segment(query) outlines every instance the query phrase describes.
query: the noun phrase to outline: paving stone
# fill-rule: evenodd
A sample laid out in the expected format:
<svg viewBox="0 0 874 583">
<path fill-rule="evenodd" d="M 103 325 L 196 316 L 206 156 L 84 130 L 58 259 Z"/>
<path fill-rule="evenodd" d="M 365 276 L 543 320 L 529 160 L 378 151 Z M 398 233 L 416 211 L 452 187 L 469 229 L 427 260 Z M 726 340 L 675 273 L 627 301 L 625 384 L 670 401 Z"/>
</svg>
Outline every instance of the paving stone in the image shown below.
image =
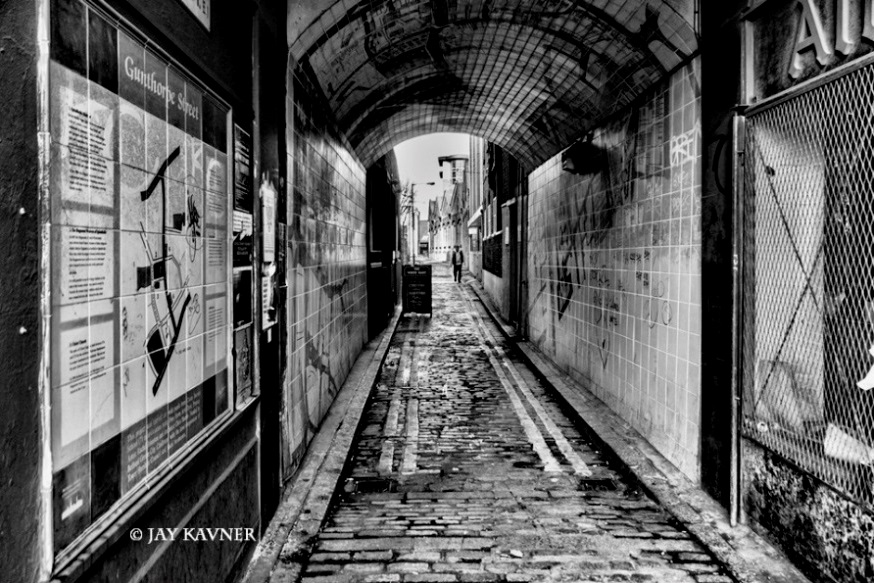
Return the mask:
<svg viewBox="0 0 874 583">
<path fill-rule="evenodd" d="M 322 563 L 310 562 L 306 568 L 306 574 L 330 574 L 338 572 L 342 570 L 344 563 Z"/>
<path fill-rule="evenodd" d="M 385 539 L 355 539 L 333 540 L 324 540 L 319 542 L 318 546 L 319 550 L 330 552 L 340 552 L 378 550 L 395 550 L 409 548 L 413 547 L 412 541 L 403 539 L 396 540 L 387 538 Z"/>
<path fill-rule="evenodd" d="M 441 553 L 437 552 L 417 551 L 409 553 L 403 553 L 398 557 L 398 561 L 415 562 L 437 562 L 441 560 Z"/>
<path fill-rule="evenodd" d="M 384 571 L 384 565 L 377 563 L 362 563 L 354 563 L 348 564 L 343 567 L 343 571 L 345 572 L 361 574 L 369 574 L 380 573 Z"/>
<path fill-rule="evenodd" d="M 636 571 L 637 567 L 634 562 L 630 561 L 610 561 L 610 568 L 615 570 L 630 571 Z"/>
<path fill-rule="evenodd" d="M 363 417 L 343 482 L 353 491 L 340 493 L 315 541 L 303 583 L 343 583 L 354 580 L 375 583 L 439 582 L 642 581 L 681 583 L 729 583 L 721 566 L 683 530 L 675 527 L 664 512 L 633 484 L 626 484 L 623 477 L 562 412 L 561 404 L 515 354 L 512 345 L 465 292 L 465 286 L 452 283 L 444 266 L 434 265 L 432 318 L 402 317 Z M 593 476 L 576 475 L 567 453 L 556 444 L 564 439 L 579 461 L 587 465 Z M 543 423 L 535 404 L 552 423 Z M 593 484 L 606 484 L 608 489 L 597 489 Z"/>
<path fill-rule="evenodd" d="M 471 583 L 490 582 L 499 581 L 501 577 L 498 574 L 485 572 L 480 572 L 478 573 L 460 573 L 458 576 L 458 580 L 464 583 Z"/>
<path fill-rule="evenodd" d="M 426 573 L 430 571 L 429 564 L 424 562 L 399 562 L 388 565 L 387 570 L 391 572 L 409 573 L 416 574 Z"/>
<path fill-rule="evenodd" d="M 457 581 L 458 579 L 454 574 L 444 573 L 431 573 L 427 574 L 407 574 L 402 577 L 405 582 L 416 583 L 448 583 Z"/>
<path fill-rule="evenodd" d="M 678 568 L 691 573 L 711 574 L 720 571 L 718 565 L 697 563 L 683 563 L 677 565 Z"/>
</svg>

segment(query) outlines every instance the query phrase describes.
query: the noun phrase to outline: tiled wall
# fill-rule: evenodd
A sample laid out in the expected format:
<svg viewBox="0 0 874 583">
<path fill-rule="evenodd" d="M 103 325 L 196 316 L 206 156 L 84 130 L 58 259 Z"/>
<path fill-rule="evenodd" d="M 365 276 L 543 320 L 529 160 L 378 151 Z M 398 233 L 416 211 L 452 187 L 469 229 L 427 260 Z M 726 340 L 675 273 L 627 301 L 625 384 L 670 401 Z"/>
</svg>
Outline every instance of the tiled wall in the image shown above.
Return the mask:
<svg viewBox="0 0 874 583">
<path fill-rule="evenodd" d="M 345 142 L 335 131 L 314 90 L 299 70 L 289 75 L 290 96 L 288 104 L 287 145 L 289 182 L 288 333 L 287 366 L 288 373 L 284 403 L 284 467 L 288 478 L 346 377 L 367 338 L 365 170 Z"/>
<path fill-rule="evenodd" d="M 563 171 L 560 154 L 530 174 L 529 219 L 530 337 L 541 349 L 624 418 L 690 478 L 699 478 L 701 283 L 700 253 L 701 133 L 700 116 L 699 61 L 695 61 L 666 80 L 650 98 L 596 132 L 593 143 L 601 151 L 599 169 L 584 176 Z"/>
</svg>

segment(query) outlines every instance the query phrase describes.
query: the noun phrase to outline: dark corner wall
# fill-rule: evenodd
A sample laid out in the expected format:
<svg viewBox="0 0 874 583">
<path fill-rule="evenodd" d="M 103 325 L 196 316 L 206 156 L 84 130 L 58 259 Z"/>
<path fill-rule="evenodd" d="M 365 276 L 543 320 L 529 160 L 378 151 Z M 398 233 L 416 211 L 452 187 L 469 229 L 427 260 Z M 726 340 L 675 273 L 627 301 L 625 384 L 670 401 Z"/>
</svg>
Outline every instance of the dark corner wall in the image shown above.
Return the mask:
<svg viewBox="0 0 874 583">
<path fill-rule="evenodd" d="M 397 225 L 399 214 L 398 202 L 401 188 L 397 161 L 392 150 L 367 170 L 366 184 L 368 257 L 367 295 L 369 299 L 368 308 L 368 337 L 372 338 L 387 325 L 400 299 L 401 265 L 396 259 L 396 252 L 400 247 Z"/>
<path fill-rule="evenodd" d="M 702 365 L 701 420 L 701 482 L 706 491 L 728 509 L 730 503 L 732 454 L 730 445 L 736 428 L 732 428 L 732 370 L 734 311 L 733 256 L 734 169 L 733 158 L 736 145 L 733 138 L 733 119 L 741 98 L 741 26 L 737 20 L 738 13 L 747 3 L 742 1 L 703 4 L 701 16 L 702 24 L 701 56 L 702 62 L 702 135 L 704 155 L 702 195 L 702 239 L 701 262 L 702 288 L 702 313 L 707 315 L 707 325 L 702 327 L 701 336 Z"/>
<path fill-rule="evenodd" d="M 37 581 L 45 553 L 41 544 L 44 507 L 42 497 L 41 460 L 46 428 L 42 427 L 38 356 L 41 342 L 39 312 L 40 272 L 38 144 L 37 55 L 37 10 L 34 2 L 27 0 L 10 0 L 0 12 L 0 88 L 0 231 L 5 242 L 0 257 L 0 308 L 0 349 L 4 355 L 0 376 L 0 398 L 4 404 L 0 411 L 0 462 L 4 503 L 0 508 L 0 537 L 3 541 L 3 551 L 0 555 L 0 572 L 11 581 Z"/>
<path fill-rule="evenodd" d="M 521 233 L 519 229 L 520 210 L 527 200 L 527 172 L 513 156 L 499 145 L 488 142 L 484 155 L 484 173 L 482 225 L 482 285 L 498 308 L 502 317 L 511 322 L 519 323 L 518 283 L 521 271 L 520 264 L 521 257 L 517 251 Z"/>
</svg>

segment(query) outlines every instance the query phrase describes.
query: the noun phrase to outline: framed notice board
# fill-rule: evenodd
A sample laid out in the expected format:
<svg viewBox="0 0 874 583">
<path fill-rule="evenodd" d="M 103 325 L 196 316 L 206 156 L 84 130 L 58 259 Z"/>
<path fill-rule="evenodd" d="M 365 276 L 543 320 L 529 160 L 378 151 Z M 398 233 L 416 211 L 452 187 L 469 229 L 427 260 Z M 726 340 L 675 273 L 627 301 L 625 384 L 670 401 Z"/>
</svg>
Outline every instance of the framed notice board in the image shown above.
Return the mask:
<svg viewBox="0 0 874 583">
<path fill-rule="evenodd" d="M 421 266 L 404 266 L 403 271 L 403 285 L 402 289 L 403 303 L 403 312 L 408 313 L 412 312 L 417 313 L 432 313 L 432 267 L 429 265 Z"/>
<path fill-rule="evenodd" d="M 50 365 L 53 543 L 57 551 L 69 546 L 95 524 L 112 516 L 117 504 L 131 503 L 183 458 L 184 450 L 208 435 L 209 427 L 228 416 L 233 402 L 233 376 L 229 374 L 231 338 L 231 165 L 233 161 L 230 106 L 164 54 L 154 42 L 78 0 L 53 5 L 51 60 L 49 65 L 50 123 L 51 282 Z"/>
</svg>

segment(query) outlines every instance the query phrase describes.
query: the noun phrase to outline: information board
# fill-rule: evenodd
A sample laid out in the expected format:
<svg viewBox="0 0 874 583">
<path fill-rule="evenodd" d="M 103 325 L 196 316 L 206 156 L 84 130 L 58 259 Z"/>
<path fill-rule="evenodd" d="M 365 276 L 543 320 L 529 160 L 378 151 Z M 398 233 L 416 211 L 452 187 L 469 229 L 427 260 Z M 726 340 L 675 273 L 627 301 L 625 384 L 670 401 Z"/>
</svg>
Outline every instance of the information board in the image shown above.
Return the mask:
<svg viewBox="0 0 874 583">
<path fill-rule="evenodd" d="M 153 476 L 170 457 L 229 408 L 230 288 L 230 205 L 228 135 L 229 109 L 205 89 L 158 53 L 154 45 L 123 31 L 81 2 L 73 2 L 54 15 L 50 77 L 51 121 L 50 199 L 51 205 L 51 433 L 55 548 L 61 550 L 122 498 Z"/>
<path fill-rule="evenodd" d="M 404 266 L 403 271 L 402 295 L 403 297 L 403 311 L 406 313 L 432 313 L 432 268 L 429 264 L 420 266 Z"/>
</svg>

